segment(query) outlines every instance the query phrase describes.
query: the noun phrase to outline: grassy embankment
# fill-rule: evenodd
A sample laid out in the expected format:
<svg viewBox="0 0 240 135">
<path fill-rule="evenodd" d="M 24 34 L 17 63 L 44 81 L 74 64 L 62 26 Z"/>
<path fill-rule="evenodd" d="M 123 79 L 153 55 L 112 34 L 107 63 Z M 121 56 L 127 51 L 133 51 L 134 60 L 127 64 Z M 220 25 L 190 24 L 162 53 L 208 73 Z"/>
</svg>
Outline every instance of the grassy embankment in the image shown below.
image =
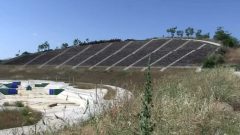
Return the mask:
<svg viewBox="0 0 240 135">
<path fill-rule="evenodd" d="M 191 70 L 168 70 L 162 73 L 158 72 L 152 72 L 153 80 L 153 101 L 154 105 L 152 109 L 152 121 L 154 124 L 154 134 L 225 134 L 240 134 L 240 117 L 239 113 L 240 107 L 240 79 L 233 75 L 231 70 L 225 69 L 219 69 L 205 70 L 201 73 L 197 73 Z M 109 110 L 105 110 L 104 115 L 92 117 L 92 119 L 82 124 L 78 124 L 64 128 L 63 130 L 57 132 L 56 134 L 110 134 L 137 134 L 140 132 L 139 127 L 139 115 L 142 103 L 141 100 L 144 87 L 144 73 L 132 71 L 127 72 L 119 71 L 102 72 L 98 71 L 81 71 L 63 70 L 51 71 L 43 70 L 40 73 L 33 70 L 27 70 L 22 73 L 15 74 L 17 71 L 12 71 L 12 76 L 23 78 L 36 79 L 42 79 L 49 77 L 48 79 L 55 79 L 55 77 L 71 81 L 77 82 L 81 82 L 99 84 L 109 84 L 119 86 L 127 89 L 133 92 L 135 98 L 124 103 L 120 106 L 116 106 Z"/>
<path fill-rule="evenodd" d="M 205 70 L 201 73 L 187 72 L 183 72 L 165 75 L 162 79 L 154 79 L 153 101 L 154 105 L 152 109 L 152 121 L 155 125 L 153 134 L 199 134 L 240 134 L 240 112 L 239 114 L 240 106 L 240 79 L 233 75 L 231 70 L 225 69 L 214 69 L 212 70 Z M 130 101 L 126 101 L 122 106 L 115 107 L 110 110 L 106 110 L 104 115 L 94 117 L 89 121 L 83 124 L 78 124 L 72 127 L 67 127 L 63 130 L 58 132 L 58 134 L 112 134 L 139 134 L 139 113 L 141 110 L 141 104 L 142 92 L 138 89 L 130 89 L 131 91 L 140 91 L 135 93 L 135 98 Z"/>
<path fill-rule="evenodd" d="M 25 126 L 36 124 L 42 117 L 42 113 L 40 112 L 35 111 L 28 107 L 23 105 L 21 102 L 17 102 L 13 105 L 10 104 L 6 102 L 3 107 L 0 108 L 0 130 L 2 129 L 6 129 Z"/>
</svg>

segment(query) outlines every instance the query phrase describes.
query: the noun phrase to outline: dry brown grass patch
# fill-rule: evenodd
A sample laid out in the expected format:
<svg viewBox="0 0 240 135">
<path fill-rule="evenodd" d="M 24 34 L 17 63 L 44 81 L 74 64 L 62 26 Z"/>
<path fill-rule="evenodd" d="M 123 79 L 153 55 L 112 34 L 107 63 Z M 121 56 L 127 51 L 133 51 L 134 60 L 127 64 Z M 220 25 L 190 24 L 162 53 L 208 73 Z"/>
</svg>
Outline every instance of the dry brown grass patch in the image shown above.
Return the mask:
<svg viewBox="0 0 240 135">
<path fill-rule="evenodd" d="M 231 64 L 239 64 L 240 62 L 240 48 L 229 48 L 227 51 L 226 55 L 225 53 L 225 62 Z"/>
<path fill-rule="evenodd" d="M 26 126 L 35 124 L 36 123 L 42 118 L 42 114 L 39 112 L 33 110 L 28 107 L 24 107 L 22 108 L 11 110 L 6 109 L 0 110 L 0 130 L 3 129 L 13 128 L 18 127 Z"/>
</svg>

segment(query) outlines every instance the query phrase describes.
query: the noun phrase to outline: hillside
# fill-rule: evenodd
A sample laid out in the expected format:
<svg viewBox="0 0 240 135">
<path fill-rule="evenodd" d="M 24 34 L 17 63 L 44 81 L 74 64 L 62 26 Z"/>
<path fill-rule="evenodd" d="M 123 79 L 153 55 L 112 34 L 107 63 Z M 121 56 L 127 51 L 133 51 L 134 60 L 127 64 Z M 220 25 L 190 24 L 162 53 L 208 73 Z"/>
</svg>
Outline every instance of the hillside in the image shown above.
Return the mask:
<svg viewBox="0 0 240 135">
<path fill-rule="evenodd" d="M 203 41 L 180 39 L 152 39 L 150 40 L 126 41 L 105 43 L 89 45 L 79 46 L 75 46 L 64 49 L 43 52 L 33 53 L 35 54 L 24 55 L 14 58 L 6 62 L 5 65 L 20 65 L 24 67 L 31 65 L 35 65 L 41 68 L 45 66 L 53 66 L 59 68 L 66 66 L 72 67 L 73 69 L 81 67 L 86 67 L 90 69 L 97 68 L 104 68 L 105 70 L 109 70 L 113 68 L 123 68 L 126 70 L 133 68 L 139 68 L 143 70 L 147 66 L 149 57 L 151 58 L 151 63 L 150 63 L 153 68 L 174 67 L 183 67 L 190 66 L 192 67 L 201 66 L 203 61 L 208 55 L 214 53 L 219 46 L 216 43 Z"/>
<path fill-rule="evenodd" d="M 194 70 L 186 69 L 171 69 L 164 72 L 152 72 L 153 92 L 152 122 L 156 123 L 153 134 L 172 134 L 176 133 L 181 134 L 214 134 L 218 133 L 235 134 L 239 134 L 239 124 L 240 120 L 239 115 L 239 99 L 240 95 L 239 90 L 239 78 L 233 75 L 233 71 L 232 70 L 220 68 L 221 69 L 205 69 L 201 72 L 197 74 Z M 119 106 L 115 106 L 101 115 L 92 117 L 93 118 L 85 123 L 80 123 L 72 126 L 70 125 L 59 131 L 54 131 L 50 130 L 46 133 L 41 134 L 59 134 L 63 135 L 78 134 L 131 134 L 136 134 L 140 132 L 139 121 L 139 114 L 141 111 L 145 78 L 144 77 L 144 72 L 126 71 L 112 71 L 104 72 L 98 71 L 78 70 L 47 68 L 39 70 L 35 68 L 26 68 L 29 70 L 15 70 L 12 68 L 2 66 L 0 68 L 1 79 L 17 79 L 21 80 L 26 79 L 45 79 L 73 83 L 82 82 L 98 84 L 109 84 L 122 87 L 128 89 L 133 93 L 135 98 L 126 101 Z"/>
</svg>

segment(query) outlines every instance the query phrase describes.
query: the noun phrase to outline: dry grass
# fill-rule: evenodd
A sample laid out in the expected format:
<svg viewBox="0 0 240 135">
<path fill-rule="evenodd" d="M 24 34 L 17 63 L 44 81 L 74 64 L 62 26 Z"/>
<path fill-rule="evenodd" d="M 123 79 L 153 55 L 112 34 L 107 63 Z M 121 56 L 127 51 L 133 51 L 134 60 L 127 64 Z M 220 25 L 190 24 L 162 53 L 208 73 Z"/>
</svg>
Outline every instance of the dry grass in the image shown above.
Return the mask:
<svg viewBox="0 0 240 135">
<path fill-rule="evenodd" d="M 84 83 L 81 82 L 75 82 L 70 84 L 72 85 L 76 88 L 83 89 L 97 89 L 95 88 L 100 89 L 106 89 L 109 91 L 105 94 L 104 99 L 107 100 L 111 100 L 115 98 L 116 94 L 116 90 L 115 90 L 110 87 L 105 86 L 101 84 Z"/>
<path fill-rule="evenodd" d="M 95 89 L 97 86 L 97 84 L 85 83 L 79 82 L 76 82 L 69 84 L 72 85 L 76 88 L 83 89 Z"/>
<path fill-rule="evenodd" d="M 106 84 L 128 89 L 131 90 L 142 90 L 142 89 L 144 85 L 144 72 L 134 71 L 111 71 L 93 70 L 91 71 L 84 69 L 71 70 L 70 68 L 56 69 L 53 67 L 47 67 L 43 69 L 38 69 L 35 67 L 29 67 L 22 70 L 18 70 L 19 66 L 13 67 L 15 66 L 0 66 L 0 79 L 13 79 L 17 80 L 26 79 L 34 79 L 45 80 L 62 81 L 72 83 L 72 84 L 82 82 L 80 83 L 102 84 Z M 154 71 L 153 70 L 152 75 L 154 80 L 158 80 L 164 78 L 169 75 L 174 74 L 181 76 L 188 74 L 189 72 L 193 72 L 196 70 L 192 69 L 169 69 L 164 72 Z M 139 91 L 136 92 L 139 93 Z"/>
<path fill-rule="evenodd" d="M 240 134 L 240 116 L 238 111 L 240 104 L 240 79 L 232 75 L 232 71 L 225 69 L 221 69 L 205 70 L 200 73 L 196 73 L 192 70 L 182 69 L 172 69 L 165 72 L 152 72 L 154 89 L 153 94 L 153 101 L 154 105 L 152 109 L 152 121 L 155 125 L 153 134 L 159 135 L 174 134 L 181 134 L 179 135 L 192 134 L 196 135 L 205 134 Z M 119 106 L 114 106 L 109 110 L 105 110 L 103 115 L 97 116 L 93 116 L 89 121 L 64 128 L 64 129 L 55 134 L 78 135 L 78 134 L 95 135 L 103 135 L 107 134 L 112 135 L 116 134 L 117 135 L 139 134 L 139 113 L 141 110 L 141 99 L 145 81 L 143 72 L 131 71 L 90 71 L 81 69 L 75 70 L 60 69 L 56 70 L 50 68 L 41 70 L 37 70 L 32 67 L 22 71 L 11 69 L 0 70 L 1 74 L 0 78 L 11 79 L 42 79 L 59 80 L 67 82 L 81 82 L 97 84 L 106 84 L 118 86 L 129 90 L 133 92 L 135 98 L 126 102 Z"/>
<path fill-rule="evenodd" d="M 23 108 L 12 110 L 4 109 L 1 111 L 0 109 L 0 130 L 2 129 L 6 129 L 10 128 L 26 126 L 35 124 L 36 123 L 41 119 L 42 115 L 40 112 L 37 112 L 27 107 L 23 107 Z"/>
<path fill-rule="evenodd" d="M 102 86 L 101 88 L 109 90 L 108 91 L 104 96 L 103 98 L 106 100 L 111 100 L 115 98 L 116 96 L 116 89 L 110 88 L 112 87 Z"/>
<path fill-rule="evenodd" d="M 240 62 L 240 48 L 230 48 L 226 51 L 228 52 L 225 54 L 225 62 L 226 62 L 230 64 L 239 64 Z"/>
<path fill-rule="evenodd" d="M 236 103 L 239 104 L 240 94 L 240 84 L 238 83 L 240 79 L 232 75 L 231 71 L 224 69 L 217 69 L 215 70 L 207 70 L 202 73 L 192 73 L 186 72 L 185 76 L 179 76 L 179 74 L 172 74 L 167 76 L 163 79 L 154 81 L 154 105 L 152 111 L 152 121 L 155 125 L 153 134 L 159 135 L 174 134 L 178 134 L 182 135 L 189 134 L 197 135 L 204 134 L 240 134 L 240 116 L 238 111 L 233 111 L 232 103 Z M 76 134 L 103 135 L 107 134 L 112 135 L 116 134 L 117 135 L 139 134 L 139 113 L 141 109 L 141 99 L 142 95 L 140 92 L 136 98 L 126 102 L 121 106 L 115 106 L 110 110 L 106 110 L 104 114 L 100 116 L 96 116 L 87 122 L 83 124 L 76 125 L 72 127 L 68 127 L 58 133 L 62 135 L 65 134 L 74 135 Z"/>
</svg>

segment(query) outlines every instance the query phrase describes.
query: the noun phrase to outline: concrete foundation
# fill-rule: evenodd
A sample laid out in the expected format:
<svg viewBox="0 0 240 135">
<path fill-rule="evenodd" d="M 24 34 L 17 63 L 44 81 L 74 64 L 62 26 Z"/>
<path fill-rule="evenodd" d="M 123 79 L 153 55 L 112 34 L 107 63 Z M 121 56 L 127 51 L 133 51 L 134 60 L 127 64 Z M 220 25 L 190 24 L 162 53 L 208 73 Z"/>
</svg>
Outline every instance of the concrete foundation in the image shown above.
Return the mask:
<svg viewBox="0 0 240 135">
<path fill-rule="evenodd" d="M 43 119 L 33 126 L 29 126 L 10 129 L 0 130 L 0 134 L 5 134 L 3 135 L 12 134 L 31 134 L 37 132 L 42 132 L 48 130 L 56 130 L 62 128 L 66 125 L 70 125 L 87 120 L 90 117 L 99 114 L 110 107 L 114 104 L 118 104 L 122 102 L 122 100 L 128 99 L 132 97 L 132 94 L 124 89 L 113 86 L 105 85 L 106 86 L 116 90 L 116 95 L 115 99 L 111 100 L 104 100 L 104 95 L 109 91 L 106 89 L 78 89 L 73 87 L 68 84 L 63 82 L 59 82 L 39 80 L 21 80 L 21 86 L 19 86 L 17 95 L 4 95 L 0 93 L 0 106 L 3 106 L 4 102 L 10 102 L 8 103 L 19 101 L 23 102 L 26 105 L 38 111 L 42 112 L 43 116 Z M 64 89 L 64 91 L 58 95 L 49 95 L 49 89 Z M 49 83 L 46 87 L 40 88 L 35 86 L 35 84 L 39 84 L 42 83 Z M 10 83 L 14 81 L 11 80 L 1 80 L 0 84 Z M 27 91 L 26 88 L 29 84 L 32 88 L 32 91 Z"/>
</svg>

